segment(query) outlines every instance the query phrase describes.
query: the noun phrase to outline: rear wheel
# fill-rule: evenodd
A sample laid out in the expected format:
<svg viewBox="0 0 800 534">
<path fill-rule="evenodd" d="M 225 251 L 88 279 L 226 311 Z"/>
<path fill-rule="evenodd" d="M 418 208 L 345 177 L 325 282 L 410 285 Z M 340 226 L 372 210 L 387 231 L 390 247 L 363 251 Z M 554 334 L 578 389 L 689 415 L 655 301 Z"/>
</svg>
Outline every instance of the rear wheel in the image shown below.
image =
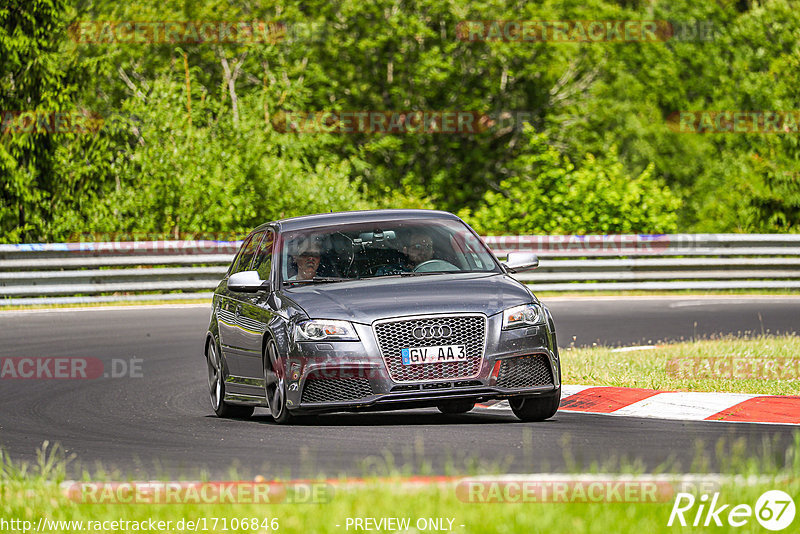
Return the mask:
<svg viewBox="0 0 800 534">
<path fill-rule="evenodd" d="M 560 390 L 557 394 L 545 397 L 516 397 L 509 400 L 510 406 L 513 412 L 520 420 L 528 422 L 543 421 L 555 415 L 560 404 Z"/>
<path fill-rule="evenodd" d="M 206 352 L 208 372 L 208 380 L 210 397 L 212 408 L 217 416 L 223 418 L 248 418 L 254 413 L 254 407 L 248 406 L 232 405 L 224 401 L 225 391 L 224 377 L 222 361 L 217 350 L 215 341 L 212 340 L 209 344 Z"/>
<path fill-rule="evenodd" d="M 274 340 L 270 339 L 267 344 L 266 352 L 264 360 L 265 391 L 270 410 L 274 420 L 278 424 L 291 424 L 295 418 L 286 407 L 287 394 L 285 378 L 285 372 L 280 363 L 277 347 Z"/>
<path fill-rule="evenodd" d="M 466 413 L 473 409 L 476 404 L 472 401 L 451 401 L 453 402 L 444 403 L 436 406 L 439 411 L 444 414 L 461 414 Z"/>
</svg>

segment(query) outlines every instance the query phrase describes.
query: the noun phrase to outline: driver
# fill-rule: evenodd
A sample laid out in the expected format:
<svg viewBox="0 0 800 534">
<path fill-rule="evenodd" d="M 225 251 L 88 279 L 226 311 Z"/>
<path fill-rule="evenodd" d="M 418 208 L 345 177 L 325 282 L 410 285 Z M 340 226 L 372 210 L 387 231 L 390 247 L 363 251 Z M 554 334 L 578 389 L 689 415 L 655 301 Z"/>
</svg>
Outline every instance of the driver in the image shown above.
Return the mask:
<svg viewBox="0 0 800 534">
<path fill-rule="evenodd" d="M 432 259 L 434 254 L 433 243 L 432 238 L 423 232 L 416 232 L 410 236 L 408 245 L 403 248 L 403 252 L 408 256 L 411 266 L 411 270 L 418 265 Z"/>
<path fill-rule="evenodd" d="M 390 264 L 379 267 L 375 273 L 376 276 L 390 275 L 413 271 L 417 266 L 432 259 L 434 255 L 433 240 L 429 235 L 421 231 L 415 231 L 409 238 L 407 244 L 403 247 L 402 252 L 409 260 L 398 264 Z"/>
<path fill-rule="evenodd" d="M 308 240 L 297 246 L 297 253 L 291 256 L 297 267 L 297 275 L 289 278 L 289 280 L 307 280 L 315 277 L 321 261 L 321 250 L 319 244 L 314 240 Z"/>
</svg>

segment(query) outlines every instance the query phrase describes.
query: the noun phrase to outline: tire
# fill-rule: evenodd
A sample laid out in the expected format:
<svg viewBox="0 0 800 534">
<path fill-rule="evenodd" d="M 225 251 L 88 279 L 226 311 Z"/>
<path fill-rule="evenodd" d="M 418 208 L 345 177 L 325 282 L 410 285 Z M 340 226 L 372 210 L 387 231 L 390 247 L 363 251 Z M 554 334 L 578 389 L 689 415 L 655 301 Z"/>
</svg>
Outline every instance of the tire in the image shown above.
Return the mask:
<svg viewBox="0 0 800 534">
<path fill-rule="evenodd" d="M 514 414 L 521 420 L 527 422 L 534 422 L 543 421 L 550 418 L 555 415 L 560 404 L 560 389 L 557 394 L 545 397 L 516 397 L 509 399 L 509 403 Z"/>
<path fill-rule="evenodd" d="M 223 366 L 221 358 L 217 349 L 216 343 L 213 339 L 208 345 L 206 352 L 206 356 L 208 372 L 209 395 L 211 400 L 212 408 L 217 416 L 221 418 L 229 418 L 244 419 L 250 417 L 254 411 L 255 407 L 229 404 L 224 401 L 225 389 Z"/>
<path fill-rule="evenodd" d="M 463 414 L 468 412 L 474 408 L 475 404 L 473 401 L 465 401 L 454 401 L 437 405 L 437 408 L 441 413 L 451 415 L 459 414 Z"/>
<path fill-rule="evenodd" d="M 271 414 L 276 424 L 292 424 L 295 418 L 288 409 L 286 404 L 287 394 L 285 379 L 286 373 L 279 363 L 278 350 L 274 340 L 270 339 L 267 344 L 264 360 L 265 394 Z"/>
</svg>

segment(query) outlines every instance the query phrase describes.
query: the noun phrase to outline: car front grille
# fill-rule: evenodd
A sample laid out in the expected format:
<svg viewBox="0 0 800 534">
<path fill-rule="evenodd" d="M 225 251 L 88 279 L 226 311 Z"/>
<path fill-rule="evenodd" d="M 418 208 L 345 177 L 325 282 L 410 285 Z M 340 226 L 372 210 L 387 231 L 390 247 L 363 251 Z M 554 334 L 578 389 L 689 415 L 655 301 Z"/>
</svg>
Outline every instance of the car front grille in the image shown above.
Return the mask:
<svg viewBox="0 0 800 534">
<path fill-rule="evenodd" d="M 301 403 L 338 402 L 343 402 L 361 399 L 372 395 L 373 393 L 369 380 L 365 378 L 346 377 L 342 378 L 330 377 L 323 377 L 312 374 L 306 380 L 301 399 Z"/>
<path fill-rule="evenodd" d="M 511 389 L 525 387 L 548 385 L 553 384 L 553 380 L 547 356 L 542 354 L 536 355 L 519 357 L 502 360 L 496 384 L 499 387 Z"/>
<path fill-rule="evenodd" d="M 407 382 L 472 378 L 478 376 L 483 358 L 486 333 L 486 318 L 482 315 L 461 315 L 457 316 L 430 316 L 374 323 L 373 327 L 381 353 L 393 381 L 398 382 Z M 405 348 L 439 346 L 444 345 L 466 345 L 467 360 L 462 362 L 449 362 L 414 365 L 403 365 L 402 361 L 401 350 Z M 416 339 L 413 334 L 414 330 L 423 327 L 448 327 L 451 334 L 447 337 L 438 337 L 431 339 Z"/>
</svg>

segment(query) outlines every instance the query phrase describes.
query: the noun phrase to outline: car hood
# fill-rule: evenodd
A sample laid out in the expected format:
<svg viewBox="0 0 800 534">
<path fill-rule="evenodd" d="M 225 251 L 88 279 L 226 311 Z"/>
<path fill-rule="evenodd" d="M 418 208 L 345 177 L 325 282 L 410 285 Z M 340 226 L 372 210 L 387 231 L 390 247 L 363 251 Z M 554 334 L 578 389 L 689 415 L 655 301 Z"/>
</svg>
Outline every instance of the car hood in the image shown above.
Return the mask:
<svg viewBox="0 0 800 534">
<path fill-rule="evenodd" d="M 521 284 L 508 276 L 494 273 L 474 274 L 441 274 L 412 277 L 375 278 L 363 280 L 310 285 L 287 288 L 283 294 L 304 310 L 310 318 L 341 319 L 369 325 L 377 319 L 410 315 L 468 312 L 480 312 L 490 316 L 512 306 L 528 303 L 534 300 L 531 293 Z"/>
</svg>

